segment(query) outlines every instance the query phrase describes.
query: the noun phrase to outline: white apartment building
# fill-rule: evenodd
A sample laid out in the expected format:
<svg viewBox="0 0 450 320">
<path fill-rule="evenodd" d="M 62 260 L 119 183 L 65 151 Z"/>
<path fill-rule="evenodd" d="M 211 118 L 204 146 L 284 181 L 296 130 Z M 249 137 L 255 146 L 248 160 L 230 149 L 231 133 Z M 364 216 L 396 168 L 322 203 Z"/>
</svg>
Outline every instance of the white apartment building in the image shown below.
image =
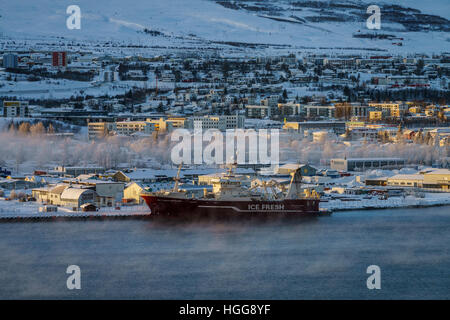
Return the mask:
<svg viewBox="0 0 450 320">
<path fill-rule="evenodd" d="M 218 116 L 191 117 L 185 121 L 185 127 L 189 129 L 198 129 L 200 128 L 204 130 L 213 129 L 217 129 L 223 131 L 230 129 L 244 128 L 245 122 L 245 117 L 241 115 L 222 115 Z"/>
<path fill-rule="evenodd" d="M 246 107 L 245 105 L 246 111 L 246 116 L 249 118 L 257 118 L 262 119 L 266 117 L 270 117 L 271 115 L 271 109 L 269 106 L 259 105 L 247 105 Z"/>
<path fill-rule="evenodd" d="M 135 133 L 139 132 L 147 134 L 151 134 L 155 129 L 155 124 L 150 122 L 144 121 L 121 121 L 115 123 L 115 130 L 117 134 L 122 135 L 131 135 Z"/>
<path fill-rule="evenodd" d="M 111 133 L 115 130 L 115 123 L 109 122 L 91 122 L 89 123 L 88 124 L 88 139 L 90 140 L 103 138 Z"/>
<path fill-rule="evenodd" d="M 306 105 L 305 107 L 306 111 L 306 115 L 309 119 L 311 117 L 315 117 L 334 118 L 335 116 L 335 106 L 331 105 L 331 106 L 311 105 Z"/>
<path fill-rule="evenodd" d="M 115 135 L 115 134 L 128 136 L 139 132 L 145 134 L 150 134 L 155 131 L 163 132 L 167 131 L 171 131 L 176 128 L 184 128 L 185 118 L 170 118 L 166 120 L 162 118 L 158 119 L 150 119 L 150 118 L 143 121 L 129 121 L 107 122 L 92 122 L 88 123 L 88 136 L 89 140 L 103 138 L 109 135 Z"/>
</svg>

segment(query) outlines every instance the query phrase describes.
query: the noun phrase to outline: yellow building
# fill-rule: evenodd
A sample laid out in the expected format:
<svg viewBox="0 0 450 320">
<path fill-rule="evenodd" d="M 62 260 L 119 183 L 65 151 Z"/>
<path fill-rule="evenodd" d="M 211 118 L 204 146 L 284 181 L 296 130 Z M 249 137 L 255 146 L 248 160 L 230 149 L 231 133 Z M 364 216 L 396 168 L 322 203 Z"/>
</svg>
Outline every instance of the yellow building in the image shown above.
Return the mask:
<svg viewBox="0 0 450 320">
<path fill-rule="evenodd" d="M 178 117 L 180 118 L 169 118 L 166 120 L 162 118 L 158 119 L 147 119 L 146 121 L 153 124 L 156 131 L 160 132 L 171 131 L 174 129 L 179 128 L 184 128 L 184 124 L 186 120 L 186 118 Z"/>
<path fill-rule="evenodd" d="M 134 204 L 135 203 L 137 204 L 141 204 L 143 203 L 143 199 L 141 197 L 142 192 L 146 191 L 145 190 L 143 186 L 135 182 L 131 182 L 133 183 L 128 184 L 124 190 L 124 196 L 123 198 L 127 200 L 132 200 Z"/>
<path fill-rule="evenodd" d="M 407 105 L 402 103 L 369 103 L 369 106 L 378 109 L 377 111 L 381 110 L 383 113 L 391 117 L 395 117 L 397 118 L 401 116 L 407 109 Z"/>
<path fill-rule="evenodd" d="M 425 115 L 429 117 L 431 117 L 435 115 L 436 111 L 436 107 L 434 106 L 427 106 L 425 111 Z"/>
<path fill-rule="evenodd" d="M 3 104 L 3 109 L 1 113 L 1 116 L 6 117 L 29 117 L 30 115 L 29 110 L 29 106 L 28 102 L 20 101 L 4 101 Z"/>
<path fill-rule="evenodd" d="M 448 191 L 450 190 L 450 170 L 446 169 L 434 169 L 423 173 L 424 179 L 424 180 L 423 184 L 425 188 L 433 188 L 442 189 Z"/>
<path fill-rule="evenodd" d="M 382 120 L 382 111 L 370 111 L 369 114 L 369 119 L 372 121 L 378 121 Z"/>
<path fill-rule="evenodd" d="M 90 140 L 95 139 L 99 139 L 103 138 L 108 135 L 111 131 L 115 130 L 115 124 L 110 122 L 89 122 L 88 125 L 88 139 Z"/>
<path fill-rule="evenodd" d="M 299 122 L 285 122 L 283 128 L 284 130 L 293 131 L 299 131 Z"/>
<path fill-rule="evenodd" d="M 391 177 L 387 179 L 387 185 L 390 186 L 406 187 L 417 188 L 432 189 L 446 191 L 450 191 L 450 170 L 446 169 L 428 169 L 415 174 L 399 174 Z"/>
<path fill-rule="evenodd" d="M 421 108 L 417 106 L 413 106 L 409 108 L 409 112 L 413 114 L 416 114 L 421 113 Z"/>
</svg>

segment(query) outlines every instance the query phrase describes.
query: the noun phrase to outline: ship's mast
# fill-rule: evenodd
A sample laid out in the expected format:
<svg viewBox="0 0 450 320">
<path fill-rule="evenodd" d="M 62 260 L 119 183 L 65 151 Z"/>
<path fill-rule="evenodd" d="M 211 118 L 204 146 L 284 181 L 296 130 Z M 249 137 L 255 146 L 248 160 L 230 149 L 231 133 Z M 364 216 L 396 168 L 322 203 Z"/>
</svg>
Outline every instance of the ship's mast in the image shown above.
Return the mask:
<svg viewBox="0 0 450 320">
<path fill-rule="evenodd" d="M 235 161 L 234 163 L 230 163 L 228 166 L 227 176 L 233 176 L 234 174 L 234 170 L 237 166 L 237 164 Z"/>
<path fill-rule="evenodd" d="M 285 197 L 287 199 L 293 199 L 298 198 L 299 189 L 301 188 L 301 184 L 302 178 L 300 168 L 295 171 L 296 172 L 291 173 L 292 177 L 289 185 L 287 193 Z"/>
<path fill-rule="evenodd" d="M 182 163 L 179 164 L 181 165 L 179 165 L 176 177 L 174 178 L 175 182 L 174 189 L 173 187 L 173 192 L 177 192 L 179 191 L 178 188 L 180 177 L 180 172 L 182 167 Z"/>
</svg>

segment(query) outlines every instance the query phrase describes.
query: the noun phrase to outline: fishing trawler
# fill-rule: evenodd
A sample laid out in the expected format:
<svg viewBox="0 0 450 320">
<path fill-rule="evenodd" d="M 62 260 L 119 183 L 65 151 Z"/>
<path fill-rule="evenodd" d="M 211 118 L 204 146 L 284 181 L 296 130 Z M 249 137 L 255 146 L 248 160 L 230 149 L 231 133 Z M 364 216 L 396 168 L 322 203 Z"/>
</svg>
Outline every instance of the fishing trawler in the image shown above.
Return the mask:
<svg viewBox="0 0 450 320">
<path fill-rule="evenodd" d="M 263 182 L 248 188 L 244 187 L 241 180 L 233 173 L 233 165 L 226 174 L 212 180 L 213 191 L 208 193 L 205 188 L 202 197 L 189 197 L 187 193 L 179 189 L 179 185 L 181 165 L 180 165 L 175 181 L 174 189 L 170 190 L 163 190 L 153 193 L 146 193 L 141 195 L 151 211 L 151 216 L 161 216 L 185 218 L 189 219 L 194 217 L 221 218 L 266 217 L 296 217 L 326 215 L 330 213 L 319 209 L 320 198 L 315 191 L 310 192 L 301 188 L 301 174 L 299 169 L 293 173 L 288 188 L 273 181 Z M 263 188 L 264 192 L 256 191 Z"/>
</svg>

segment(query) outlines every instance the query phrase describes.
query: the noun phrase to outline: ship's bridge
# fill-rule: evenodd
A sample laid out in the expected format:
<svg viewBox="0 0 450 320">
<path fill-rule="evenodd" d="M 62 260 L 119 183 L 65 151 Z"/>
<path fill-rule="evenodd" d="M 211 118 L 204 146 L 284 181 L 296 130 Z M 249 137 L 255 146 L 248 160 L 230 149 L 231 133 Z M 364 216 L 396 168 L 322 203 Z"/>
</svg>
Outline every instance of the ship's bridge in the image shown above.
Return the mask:
<svg viewBox="0 0 450 320">
<path fill-rule="evenodd" d="M 218 196 L 222 197 L 227 196 L 233 197 L 240 196 L 242 195 L 241 180 L 241 179 L 236 178 L 233 176 L 226 176 L 228 177 L 223 177 L 215 179 L 212 179 L 211 184 L 212 182 L 213 188 L 213 193 Z"/>
</svg>

